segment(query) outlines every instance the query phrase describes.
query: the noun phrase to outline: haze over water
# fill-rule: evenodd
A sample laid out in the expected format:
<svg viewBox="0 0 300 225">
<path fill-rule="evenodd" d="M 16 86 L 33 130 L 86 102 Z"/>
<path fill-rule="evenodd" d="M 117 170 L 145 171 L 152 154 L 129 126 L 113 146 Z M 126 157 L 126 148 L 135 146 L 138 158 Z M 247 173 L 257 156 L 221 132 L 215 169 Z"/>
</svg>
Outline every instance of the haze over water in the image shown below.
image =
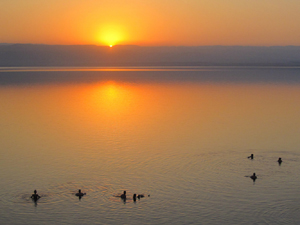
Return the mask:
<svg viewBox="0 0 300 225">
<path fill-rule="evenodd" d="M 121 70 L 91 69 L 32 68 L 25 70 L 17 68 L 0 70 L 0 144 L 0 181 L 1 185 L 0 218 L 7 224 L 295 224 L 299 223 L 300 145 L 299 141 L 300 113 L 299 97 L 300 91 L 299 68 L 263 68 L 197 67 L 189 68 L 127 68 Z M 31 201 L 30 196 L 35 188 L 42 197 L 36 205 Z M 127 191 L 128 198 L 125 203 L 114 195 L 122 194 L 123 190 Z M 132 202 L 133 193 L 145 194 L 145 198 Z M 74 195 L 79 189 L 88 194 L 80 200 Z M 254 182 L 248 176 L 255 172 L 259 178 Z M 277 160 L 280 156 L 284 162 L 279 166 Z M 250 154 L 254 154 L 254 160 L 246 159 Z"/>
</svg>

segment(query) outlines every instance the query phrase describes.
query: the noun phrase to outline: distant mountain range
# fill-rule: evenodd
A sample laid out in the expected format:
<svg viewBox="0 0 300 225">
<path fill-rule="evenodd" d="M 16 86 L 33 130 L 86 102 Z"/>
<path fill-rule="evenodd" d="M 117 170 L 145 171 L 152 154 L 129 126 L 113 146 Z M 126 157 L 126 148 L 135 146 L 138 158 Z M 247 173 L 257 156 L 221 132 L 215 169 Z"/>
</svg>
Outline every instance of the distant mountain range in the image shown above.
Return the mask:
<svg viewBox="0 0 300 225">
<path fill-rule="evenodd" d="M 4 43 L 0 45 L 0 67 L 35 66 L 300 66 L 300 46 L 273 46 L 269 47 L 251 46 L 199 46 L 195 47 L 179 46 L 163 46 L 153 47 L 122 45 L 118 45 L 111 48 L 107 46 L 83 45 L 51 45 L 29 44 L 8 44 Z"/>
</svg>

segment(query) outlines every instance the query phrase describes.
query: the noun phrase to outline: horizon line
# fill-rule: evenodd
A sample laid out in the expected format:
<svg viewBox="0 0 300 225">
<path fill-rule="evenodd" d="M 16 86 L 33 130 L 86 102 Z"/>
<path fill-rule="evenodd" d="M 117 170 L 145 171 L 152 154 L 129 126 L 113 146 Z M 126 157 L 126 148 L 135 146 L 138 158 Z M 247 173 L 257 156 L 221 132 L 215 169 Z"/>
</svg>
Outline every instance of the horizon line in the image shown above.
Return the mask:
<svg viewBox="0 0 300 225">
<path fill-rule="evenodd" d="M 124 44 L 117 44 L 112 46 L 113 47 L 267 47 L 300 47 L 300 45 L 142 45 Z M 87 44 L 54 44 L 34 43 L 7 43 L 3 42 L 5 43 L 0 43 L 0 46 L 17 45 L 29 45 L 52 46 L 86 46 L 105 47 L 110 48 L 110 46 L 108 45 Z"/>
</svg>

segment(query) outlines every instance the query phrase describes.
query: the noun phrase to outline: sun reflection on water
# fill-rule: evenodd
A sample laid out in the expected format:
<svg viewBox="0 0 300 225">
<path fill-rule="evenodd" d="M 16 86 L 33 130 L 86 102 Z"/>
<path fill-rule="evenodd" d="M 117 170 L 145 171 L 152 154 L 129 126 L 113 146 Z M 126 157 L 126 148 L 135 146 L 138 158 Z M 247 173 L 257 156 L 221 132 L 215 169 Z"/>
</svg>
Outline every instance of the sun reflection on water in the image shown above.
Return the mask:
<svg viewBox="0 0 300 225">
<path fill-rule="evenodd" d="M 137 99 L 135 98 L 137 97 L 132 88 L 125 84 L 122 84 L 111 81 L 95 86 L 93 92 L 93 96 L 92 100 L 96 110 L 100 113 L 110 117 L 112 116 L 123 115 L 129 113 L 129 111 L 134 109 L 134 103 Z"/>
</svg>

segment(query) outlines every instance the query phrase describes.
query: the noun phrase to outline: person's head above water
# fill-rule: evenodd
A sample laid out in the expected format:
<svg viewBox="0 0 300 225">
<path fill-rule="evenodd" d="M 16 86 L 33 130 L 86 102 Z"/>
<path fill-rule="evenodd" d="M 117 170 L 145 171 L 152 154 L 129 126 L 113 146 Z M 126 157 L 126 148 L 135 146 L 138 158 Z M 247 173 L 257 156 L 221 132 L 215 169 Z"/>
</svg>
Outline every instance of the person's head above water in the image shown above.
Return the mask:
<svg viewBox="0 0 300 225">
<path fill-rule="evenodd" d="M 126 199 L 126 192 L 125 190 L 121 196 L 119 196 L 123 199 Z"/>
<path fill-rule="evenodd" d="M 252 176 L 250 176 L 251 180 L 252 178 L 254 182 L 256 180 L 254 179 L 257 179 L 257 177 L 255 173 L 254 172 Z"/>
<path fill-rule="evenodd" d="M 80 198 L 85 195 L 86 195 L 86 193 L 82 193 L 80 188 L 79 190 L 78 188 L 78 191 L 75 195 L 79 197 Z"/>
<path fill-rule="evenodd" d="M 34 189 L 34 194 L 31 195 L 31 198 L 35 201 L 37 201 L 40 197 L 37 193 L 36 189 L 35 191 Z"/>
</svg>

